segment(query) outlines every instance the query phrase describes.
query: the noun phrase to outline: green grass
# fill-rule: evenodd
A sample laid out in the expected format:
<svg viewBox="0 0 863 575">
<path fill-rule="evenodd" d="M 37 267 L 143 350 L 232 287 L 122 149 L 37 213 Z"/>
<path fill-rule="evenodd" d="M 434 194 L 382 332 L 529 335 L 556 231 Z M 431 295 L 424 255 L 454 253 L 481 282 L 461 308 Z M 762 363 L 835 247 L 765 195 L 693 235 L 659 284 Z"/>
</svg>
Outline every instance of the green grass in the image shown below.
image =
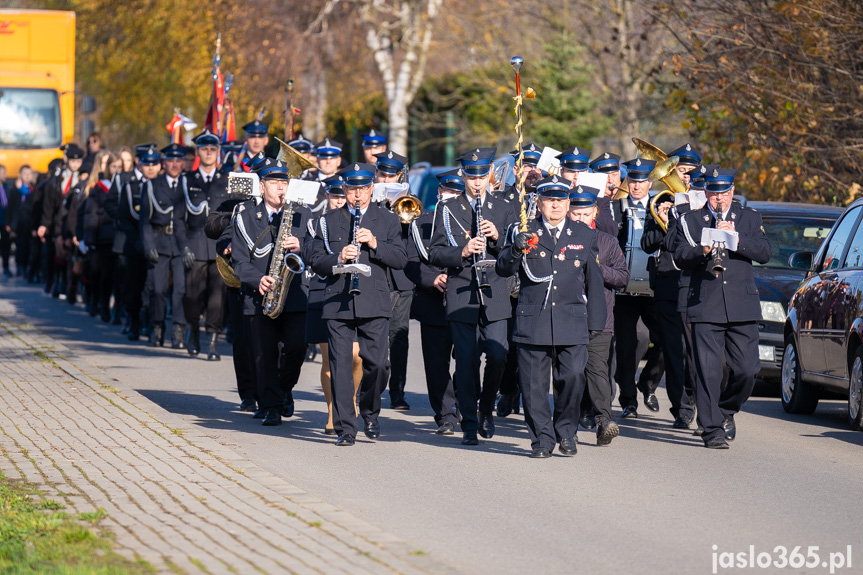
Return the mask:
<svg viewBox="0 0 863 575">
<path fill-rule="evenodd" d="M 77 519 L 62 511 L 63 505 L 53 500 L 41 500 L 37 490 L 25 483 L 11 480 L 0 474 L 0 573 L 7 575 L 55 574 L 60 575 L 135 575 L 155 572 L 150 565 L 142 561 L 129 561 L 112 551 L 112 541 L 110 533 L 95 530 L 83 525 L 82 520 L 94 525 L 107 515 L 103 509 L 88 513 L 80 513 Z"/>
</svg>

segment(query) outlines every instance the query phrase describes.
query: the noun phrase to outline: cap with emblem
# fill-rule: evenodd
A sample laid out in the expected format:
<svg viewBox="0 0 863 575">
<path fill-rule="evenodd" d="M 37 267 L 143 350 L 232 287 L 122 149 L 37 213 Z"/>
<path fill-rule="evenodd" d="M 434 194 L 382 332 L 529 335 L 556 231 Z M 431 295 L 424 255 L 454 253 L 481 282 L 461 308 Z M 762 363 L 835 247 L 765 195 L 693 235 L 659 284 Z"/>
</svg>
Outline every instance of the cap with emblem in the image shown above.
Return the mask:
<svg viewBox="0 0 863 575">
<path fill-rule="evenodd" d="M 298 134 L 298 136 L 288 142 L 288 145 L 298 152 L 305 153 L 311 152 L 315 145 L 309 140 L 305 138 L 302 134 Z"/>
<path fill-rule="evenodd" d="M 272 158 L 267 158 L 258 165 L 256 172 L 258 176 L 261 180 L 289 180 L 290 178 L 287 165 L 280 161 Z"/>
<path fill-rule="evenodd" d="M 605 152 L 592 160 L 591 160 L 589 164 L 590 169 L 594 172 L 601 173 L 615 172 L 620 170 L 620 156 L 609 152 Z"/>
<path fill-rule="evenodd" d="M 533 166 L 537 165 L 542 155 L 542 148 L 531 142 L 523 147 L 523 161 L 524 165 Z M 517 160 L 519 154 L 517 149 L 508 153 Z"/>
<path fill-rule="evenodd" d="M 206 129 L 196 136 L 193 140 L 197 147 L 209 146 L 214 146 L 218 147 L 220 143 L 219 137 L 208 129 Z"/>
<path fill-rule="evenodd" d="M 245 161 L 248 168 L 252 171 L 256 171 L 261 165 L 263 161 L 267 159 L 263 151 L 262 151 L 249 158 Z"/>
<path fill-rule="evenodd" d="M 690 178 L 690 189 L 699 190 L 704 191 L 704 178 L 708 170 L 711 171 L 718 168 L 718 165 L 700 165 L 687 172 Z"/>
<path fill-rule="evenodd" d="M 698 166 L 701 162 L 702 158 L 702 154 L 689 143 L 688 143 L 669 153 L 668 156 L 676 156 L 679 158 L 678 165 L 685 165 Z"/>
<path fill-rule="evenodd" d="M 257 119 L 247 124 L 242 127 L 246 134 L 251 137 L 263 137 L 268 135 L 268 125 Z"/>
<path fill-rule="evenodd" d="M 733 186 L 737 170 L 731 169 L 714 168 L 713 170 L 707 171 L 704 178 L 705 184 L 705 192 L 710 193 L 720 193 L 729 191 Z"/>
<path fill-rule="evenodd" d="M 364 163 L 353 163 L 336 174 L 344 178 L 344 186 L 362 187 L 372 185 L 374 178 L 375 166 Z"/>
<path fill-rule="evenodd" d="M 231 153 L 237 154 L 241 151 L 243 146 L 241 142 L 233 141 L 228 142 L 221 143 L 221 152 L 226 155 L 226 154 Z"/>
<path fill-rule="evenodd" d="M 623 165 L 627 170 L 627 178 L 631 181 L 638 182 L 647 181 L 650 173 L 656 165 L 655 161 L 638 158 L 623 163 Z"/>
<path fill-rule="evenodd" d="M 575 190 L 572 191 L 569 196 L 571 207 L 591 207 L 596 205 L 599 190 L 595 188 L 587 186 L 576 186 Z"/>
<path fill-rule="evenodd" d="M 345 194 L 343 189 L 344 181 L 343 177 L 337 174 L 329 177 L 322 181 L 325 188 L 325 192 L 330 195 L 339 196 L 344 196 Z"/>
<path fill-rule="evenodd" d="M 488 174 L 491 168 L 492 161 L 494 157 L 494 149 L 486 148 L 475 148 L 474 150 L 464 153 L 457 159 L 461 166 L 464 174 L 470 176 L 484 176 Z"/>
<path fill-rule="evenodd" d="M 465 190 L 465 183 L 461 175 L 461 171 L 458 169 L 452 170 L 436 175 L 440 182 L 440 186 L 447 190 L 454 192 L 463 193 Z"/>
<path fill-rule="evenodd" d="M 67 159 L 82 159 L 86 156 L 84 150 L 74 143 L 69 143 L 59 147 L 65 154 Z"/>
<path fill-rule="evenodd" d="M 342 144 L 334 140 L 326 138 L 317 144 L 315 154 L 318 157 L 322 157 L 326 158 L 339 156 L 342 151 Z"/>
<path fill-rule="evenodd" d="M 362 141 L 362 147 L 375 147 L 387 144 L 387 137 L 373 129 L 367 133 L 363 134 Z"/>
<path fill-rule="evenodd" d="M 173 143 L 161 149 L 161 153 L 165 159 L 181 159 L 185 157 L 185 147 L 177 143 Z"/>
<path fill-rule="evenodd" d="M 561 176 L 553 175 L 542 179 L 536 183 L 536 192 L 540 197 L 554 199 L 566 199 L 570 196 L 571 181 Z"/>
<path fill-rule="evenodd" d="M 136 155 L 140 164 L 147 165 L 152 165 L 159 164 L 161 158 L 159 152 L 155 143 L 149 143 L 147 144 L 141 144 L 136 146 Z"/>
<path fill-rule="evenodd" d="M 398 175 L 403 169 L 407 162 L 407 158 L 396 153 L 390 150 L 373 155 L 378 159 L 376 166 L 377 171 L 389 175 Z"/>
<path fill-rule="evenodd" d="M 591 152 L 583 148 L 573 147 L 556 156 L 560 160 L 561 168 L 567 170 L 580 172 L 588 170 L 590 161 L 589 157 Z"/>
</svg>

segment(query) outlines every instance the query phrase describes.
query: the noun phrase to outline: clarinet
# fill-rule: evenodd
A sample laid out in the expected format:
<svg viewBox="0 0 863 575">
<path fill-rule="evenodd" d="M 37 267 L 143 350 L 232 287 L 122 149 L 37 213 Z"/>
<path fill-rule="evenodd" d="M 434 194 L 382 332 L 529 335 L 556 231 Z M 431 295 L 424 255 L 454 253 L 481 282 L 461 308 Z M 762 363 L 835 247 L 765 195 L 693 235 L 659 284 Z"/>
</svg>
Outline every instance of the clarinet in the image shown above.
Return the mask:
<svg viewBox="0 0 863 575">
<path fill-rule="evenodd" d="M 480 260 L 488 260 L 487 256 L 485 236 L 481 229 L 480 225 L 483 221 L 482 212 L 482 200 L 480 196 L 477 196 L 476 201 L 476 212 L 477 236 L 483 238 L 483 249 L 480 255 Z M 487 275 L 486 267 L 482 266 L 477 269 L 478 279 L 478 285 L 480 290 L 491 287 Z"/>
<path fill-rule="evenodd" d="M 352 243 L 357 249 L 357 255 L 353 262 L 354 264 L 358 264 L 360 259 L 360 245 L 357 239 L 357 233 L 359 228 L 360 216 L 360 203 L 358 199 L 355 205 L 354 218 L 352 230 Z M 359 272 L 351 272 L 351 283 L 349 293 L 355 296 L 360 295 L 361 291 L 359 287 Z"/>
<path fill-rule="evenodd" d="M 713 261 L 713 265 L 711 271 L 717 279 L 726 269 L 723 262 L 724 258 L 723 250 L 723 246 L 718 245 L 718 242 L 714 242 L 714 246 L 712 251 Z M 717 207 L 717 214 L 716 223 L 717 225 L 724 220 L 723 204 L 720 202 Z"/>
</svg>

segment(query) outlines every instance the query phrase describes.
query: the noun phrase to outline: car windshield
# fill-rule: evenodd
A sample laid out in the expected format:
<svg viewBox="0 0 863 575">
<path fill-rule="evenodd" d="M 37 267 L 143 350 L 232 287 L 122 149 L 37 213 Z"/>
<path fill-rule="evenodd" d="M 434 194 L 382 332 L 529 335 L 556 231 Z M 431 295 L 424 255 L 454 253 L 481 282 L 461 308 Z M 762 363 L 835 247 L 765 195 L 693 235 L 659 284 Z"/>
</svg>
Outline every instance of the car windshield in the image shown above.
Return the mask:
<svg viewBox="0 0 863 575">
<path fill-rule="evenodd" d="M 0 87 L 0 148 L 25 149 L 58 147 L 61 143 L 61 128 L 59 102 L 56 91 L 44 89 L 25 89 Z"/>
<path fill-rule="evenodd" d="M 805 251 L 817 252 L 822 242 L 826 238 L 835 222 L 835 219 L 812 217 L 779 217 L 762 214 L 764 228 L 771 243 L 772 251 L 771 259 L 765 264 L 754 264 L 769 268 L 788 269 L 788 260 L 790 255 L 796 252 Z"/>
</svg>

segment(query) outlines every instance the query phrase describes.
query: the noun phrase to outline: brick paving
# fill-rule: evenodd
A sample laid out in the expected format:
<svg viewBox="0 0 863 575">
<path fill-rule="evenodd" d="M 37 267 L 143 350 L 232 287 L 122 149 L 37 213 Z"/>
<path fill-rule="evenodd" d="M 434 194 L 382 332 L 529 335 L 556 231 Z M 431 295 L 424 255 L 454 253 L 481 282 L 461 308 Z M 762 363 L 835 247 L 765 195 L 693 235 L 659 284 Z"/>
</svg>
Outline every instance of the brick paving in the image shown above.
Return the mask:
<svg viewBox="0 0 863 575">
<path fill-rule="evenodd" d="M 408 543 L 329 504 L 267 472 L 79 358 L 58 341 L 31 327 L 10 301 L 0 300 L 0 471 L 9 478 L 24 479 L 37 485 L 45 496 L 63 503 L 70 515 L 104 509 L 107 515 L 98 525 L 113 531 L 119 552 L 129 558 L 146 560 L 160 573 L 406 573 L 456 573 L 453 568 L 417 551 Z"/>
</svg>

